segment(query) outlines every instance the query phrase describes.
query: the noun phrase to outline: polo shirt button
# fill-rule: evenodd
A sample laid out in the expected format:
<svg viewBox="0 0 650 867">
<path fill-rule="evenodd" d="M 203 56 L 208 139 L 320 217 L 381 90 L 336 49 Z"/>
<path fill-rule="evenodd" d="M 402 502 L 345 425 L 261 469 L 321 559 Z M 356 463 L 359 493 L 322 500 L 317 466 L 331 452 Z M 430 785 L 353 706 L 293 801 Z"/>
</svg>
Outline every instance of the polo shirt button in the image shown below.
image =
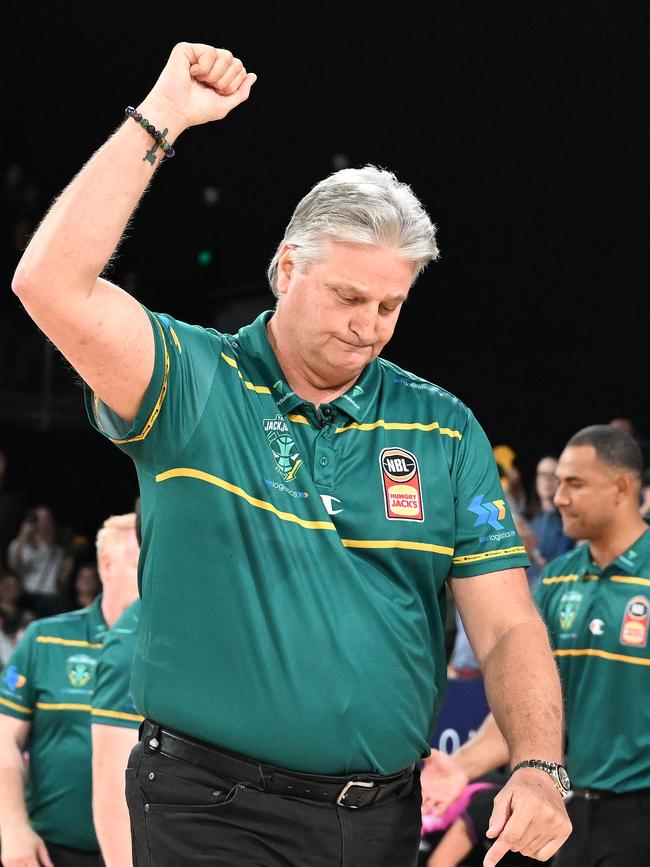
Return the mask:
<svg viewBox="0 0 650 867">
<path fill-rule="evenodd" d="M 329 460 L 326 456 L 322 456 L 319 460 L 319 462 L 322 467 L 326 467 L 328 465 L 329 461 Z"/>
</svg>

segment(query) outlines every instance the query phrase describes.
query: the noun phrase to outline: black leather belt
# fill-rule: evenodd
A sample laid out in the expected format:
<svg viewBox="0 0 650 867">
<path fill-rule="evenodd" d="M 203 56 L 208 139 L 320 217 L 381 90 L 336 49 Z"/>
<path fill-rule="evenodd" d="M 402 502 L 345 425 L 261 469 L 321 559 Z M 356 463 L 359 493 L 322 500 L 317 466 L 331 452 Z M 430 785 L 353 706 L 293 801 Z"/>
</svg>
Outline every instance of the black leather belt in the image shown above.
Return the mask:
<svg viewBox="0 0 650 867">
<path fill-rule="evenodd" d="M 573 786 L 571 790 L 574 796 L 582 797 L 588 800 L 633 797 L 646 797 L 650 796 L 650 789 L 642 789 L 623 792 L 617 792 L 609 790 L 582 788 Z"/>
<path fill-rule="evenodd" d="M 219 749 L 207 744 L 186 737 L 146 720 L 140 725 L 140 739 L 149 751 L 158 753 L 213 772 L 237 783 L 242 783 L 268 792 L 326 802 L 353 809 L 361 808 L 380 801 L 412 784 L 415 765 L 410 766 L 399 773 L 387 776 L 359 773 L 348 776 L 325 776 L 304 774 L 263 764 L 243 755 Z"/>
</svg>

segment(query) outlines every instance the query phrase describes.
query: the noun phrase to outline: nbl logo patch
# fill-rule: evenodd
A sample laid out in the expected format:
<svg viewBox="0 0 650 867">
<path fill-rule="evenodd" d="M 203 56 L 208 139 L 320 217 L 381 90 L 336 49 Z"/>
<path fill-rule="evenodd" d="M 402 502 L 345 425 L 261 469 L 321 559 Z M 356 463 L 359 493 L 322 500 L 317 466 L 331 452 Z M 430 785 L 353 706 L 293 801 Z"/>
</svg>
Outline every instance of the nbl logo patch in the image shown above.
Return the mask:
<svg viewBox="0 0 650 867">
<path fill-rule="evenodd" d="M 650 602 L 644 596 L 635 596 L 629 600 L 625 612 L 620 637 L 620 643 L 624 645 L 640 647 L 645 647 L 647 643 Z"/>
<path fill-rule="evenodd" d="M 420 521 L 424 520 L 424 514 L 418 463 L 416 457 L 411 453 L 401 448 L 389 448 L 382 450 L 380 456 L 380 466 L 385 500 L 386 518 L 394 520 L 405 520 Z"/>
</svg>

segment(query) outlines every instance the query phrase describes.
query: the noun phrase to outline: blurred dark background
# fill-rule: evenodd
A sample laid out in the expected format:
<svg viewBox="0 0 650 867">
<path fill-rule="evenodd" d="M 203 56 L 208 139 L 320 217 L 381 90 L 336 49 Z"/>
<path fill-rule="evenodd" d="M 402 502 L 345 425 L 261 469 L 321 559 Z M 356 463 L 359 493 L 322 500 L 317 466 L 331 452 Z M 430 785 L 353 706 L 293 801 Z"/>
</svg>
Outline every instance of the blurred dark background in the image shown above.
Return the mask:
<svg viewBox="0 0 650 867">
<path fill-rule="evenodd" d="M 3 6 L 2 226 L 0 316 L 0 447 L 9 457 L 8 476 L 29 504 L 47 501 L 59 519 L 89 533 L 111 512 L 131 510 L 136 489 L 132 463 L 88 427 L 76 377 L 32 324 L 9 289 L 20 252 L 52 200 L 121 121 L 126 104 L 137 105 L 153 84 L 174 43 L 181 39 L 227 46 L 260 76 L 249 102 L 220 123 L 189 130 L 178 140 L 177 157 L 161 168 L 137 212 L 108 275 L 152 309 L 231 332 L 273 304 L 264 273 L 296 202 L 318 179 L 338 168 L 372 163 L 389 168 L 412 186 L 439 227 L 440 261 L 429 267 L 412 293 L 386 357 L 448 389 L 471 406 L 493 442 L 510 444 L 527 482 L 538 456 L 561 447 L 579 427 L 626 416 L 643 435 L 650 432 L 647 386 L 648 16 L 646 3 L 529 4 L 470 2 L 306 4 L 250 2 L 236 5 L 194 3 L 166 8 L 154 3 L 43 7 L 14 2 Z"/>
</svg>

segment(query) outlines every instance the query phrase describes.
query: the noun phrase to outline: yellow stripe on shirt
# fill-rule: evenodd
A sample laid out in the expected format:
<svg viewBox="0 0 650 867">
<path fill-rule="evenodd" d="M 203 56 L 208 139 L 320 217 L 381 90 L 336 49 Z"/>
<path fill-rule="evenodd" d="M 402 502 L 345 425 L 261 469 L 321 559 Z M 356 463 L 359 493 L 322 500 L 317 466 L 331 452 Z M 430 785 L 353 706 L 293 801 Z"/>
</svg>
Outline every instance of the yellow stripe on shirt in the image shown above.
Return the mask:
<svg viewBox="0 0 650 867">
<path fill-rule="evenodd" d="M 33 710 L 29 708 L 25 707 L 6 699 L 0 697 L 0 705 L 3 705 L 13 710 L 20 712 L 29 714 L 33 714 Z"/>
<path fill-rule="evenodd" d="M 41 710 L 50 711 L 85 711 L 87 712 L 91 710 L 91 706 L 87 704 L 72 704 L 66 703 L 56 704 L 37 702 L 36 707 Z"/>
<path fill-rule="evenodd" d="M 433 422 L 426 424 L 415 422 L 389 422 L 381 419 L 371 423 L 359 423 L 355 422 L 343 427 L 336 428 L 335 433 L 338 434 L 351 430 L 370 431 L 380 427 L 389 430 L 415 430 L 428 431 L 437 430 L 441 435 L 445 435 L 453 438 L 462 439 L 462 434 L 458 431 L 443 427 L 437 422 Z"/>
<path fill-rule="evenodd" d="M 624 576 L 614 575 L 609 579 L 614 582 L 633 585 L 650 586 L 650 579 L 638 577 L 639 576 Z"/>
<path fill-rule="evenodd" d="M 269 388 L 265 386 L 258 386 L 249 381 L 244 380 L 243 376 L 239 370 L 236 360 L 228 356 L 221 352 L 220 355 L 230 366 L 237 370 L 239 376 L 242 380 L 247 389 L 264 394 L 272 394 Z"/>
<path fill-rule="evenodd" d="M 103 709 L 91 708 L 91 716 L 102 716 L 110 718 L 121 719 L 130 721 L 143 722 L 144 717 L 140 715 Z"/>
<path fill-rule="evenodd" d="M 39 636 L 36 637 L 36 643 L 54 644 L 78 647 L 85 647 L 93 649 L 99 649 L 104 645 L 101 643 L 96 643 L 80 640 L 66 639 L 55 636 Z"/>
<path fill-rule="evenodd" d="M 474 554 L 461 556 L 453 558 L 452 563 L 456 565 L 472 563 L 487 559 L 518 554 L 524 554 L 526 549 L 522 546 L 515 546 L 509 548 Z"/>
<path fill-rule="evenodd" d="M 546 577 L 541 580 L 543 584 L 552 584 L 578 581 L 580 576 L 576 574 L 568 574 L 564 575 Z"/>
<path fill-rule="evenodd" d="M 399 540 L 363 540 L 341 539 L 342 544 L 346 547 L 351 548 L 371 548 L 382 549 L 391 548 L 406 549 L 426 551 L 452 556 L 455 549 L 447 547 L 428 543 Z"/>
<path fill-rule="evenodd" d="M 268 502 L 252 496 L 241 488 L 211 474 L 191 468 L 175 468 L 159 474 L 154 477 L 157 483 L 163 482 L 171 478 L 182 477 L 194 478 L 216 486 L 245 499 L 250 505 L 270 512 L 283 521 L 294 522 L 307 529 L 318 530 L 336 530 L 334 524 L 328 521 L 308 521 L 300 518 L 294 514 L 278 510 L 275 506 Z"/>
<path fill-rule="evenodd" d="M 553 650 L 553 655 L 558 656 L 594 656 L 610 660 L 632 664 L 646 666 L 650 666 L 650 658 L 633 657 L 622 654 L 617 654 L 602 650 L 589 648 L 583 649 L 565 649 Z"/>
</svg>

